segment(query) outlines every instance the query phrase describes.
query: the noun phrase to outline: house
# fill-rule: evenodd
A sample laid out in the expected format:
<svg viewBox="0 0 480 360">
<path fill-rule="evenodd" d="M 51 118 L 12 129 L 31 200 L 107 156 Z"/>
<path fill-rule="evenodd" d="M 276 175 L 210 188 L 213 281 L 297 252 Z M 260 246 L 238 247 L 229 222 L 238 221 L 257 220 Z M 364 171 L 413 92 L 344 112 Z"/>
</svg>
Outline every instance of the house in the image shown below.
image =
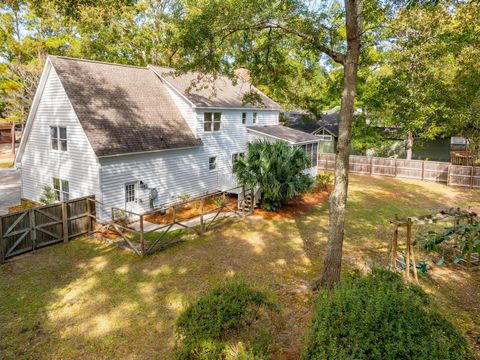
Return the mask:
<svg viewBox="0 0 480 360">
<path fill-rule="evenodd" d="M 283 118 L 287 126 L 300 131 L 307 132 L 318 137 L 319 141 L 318 149 L 320 153 L 333 153 L 335 152 L 338 135 L 338 126 L 340 117 L 338 112 L 335 108 L 323 112 L 319 117 L 307 112 L 303 110 L 299 110 L 287 111 L 283 113 Z"/>
<path fill-rule="evenodd" d="M 334 153 L 337 145 L 340 115 L 337 107 L 323 112 L 319 118 L 302 110 L 287 111 L 282 114 L 286 124 L 291 127 L 298 130 L 308 132 L 319 137 L 319 153 Z M 466 148 L 466 140 L 461 137 L 451 136 L 453 137 L 446 136 L 430 140 L 420 139 L 415 139 L 414 144 L 412 158 L 422 160 L 442 161 L 449 162 L 454 155 L 462 154 Z M 375 126 L 376 130 L 384 135 L 386 143 L 379 154 L 373 150 L 367 150 L 366 155 L 406 158 L 405 140 L 398 133 L 398 128 L 391 126 Z M 352 148 L 352 154 L 365 155 L 362 151 Z M 361 113 L 358 109 L 356 114 Z"/>
<path fill-rule="evenodd" d="M 318 139 L 312 135 L 278 125 L 280 106 L 244 80 L 233 82 L 227 77 L 210 78 L 209 86 L 192 87 L 192 83 L 204 75 L 196 73 L 177 74 L 172 69 L 153 66 L 138 67 L 61 57 L 49 56 L 46 62 L 32 106 L 15 163 L 21 170 L 22 185 L 20 190 L 24 199 L 38 200 L 46 184 L 54 189 L 58 201 L 94 194 L 104 204 L 136 212 L 145 212 L 178 201 L 182 195 L 198 196 L 221 190 L 227 190 L 238 185 L 232 171 L 234 159 L 247 150 L 247 142 L 258 138 L 283 140 L 294 146 L 302 146 L 311 152 Z M 244 95 L 254 91 L 261 104 L 243 104 Z M 316 173 L 315 166 L 307 171 Z"/>
</svg>

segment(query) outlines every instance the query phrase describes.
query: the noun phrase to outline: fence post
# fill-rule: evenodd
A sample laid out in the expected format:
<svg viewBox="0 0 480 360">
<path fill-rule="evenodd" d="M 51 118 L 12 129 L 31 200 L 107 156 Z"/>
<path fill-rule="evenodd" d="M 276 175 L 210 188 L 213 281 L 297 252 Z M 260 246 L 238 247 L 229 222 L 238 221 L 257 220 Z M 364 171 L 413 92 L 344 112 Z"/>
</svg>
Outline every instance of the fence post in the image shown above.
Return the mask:
<svg viewBox="0 0 480 360">
<path fill-rule="evenodd" d="M 397 177 L 397 160 L 398 159 L 394 158 L 394 176 Z"/>
<path fill-rule="evenodd" d="M 245 216 L 245 197 L 246 195 L 245 186 L 242 186 L 242 214 L 244 218 Z"/>
<path fill-rule="evenodd" d="M 1 264 L 5 262 L 5 246 L 3 234 L 3 219 L 0 215 L 0 264 Z"/>
<path fill-rule="evenodd" d="M 29 212 L 30 230 L 33 252 L 36 248 L 36 237 L 35 218 L 35 211 L 34 209 L 30 209 Z"/>
<path fill-rule="evenodd" d="M 200 209 L 201 213 L 200 222 L 200 232 L 203 233 L 204 233 L 204 198 L 202 197 L 200 201 Z"/>
<path fill-rule="evenodd" d="M 424 181 L 424 172 L 425 162 L 423 159 L 422 163 L 422 167 L 421 180 Z"/>
<path fill-rule="evenodd" d="M 473 188 L 474 182 L 475 167 L 476 166 L 472 165 L 471 170 L 470 188 Z"/>
<path fill-rule="evenodd" d="M 446 183 L 447 187 L 450 183 L 450 175 L 451 177 L 450 171 L 451 165 L 448 165 L 447 172 L 447 185 Z"/>
<path fill-rule="evenodd" d="M 139 224 L 140 228 L 140 234 L 141 252 L 142 256 L 146 255 L 145 254 L 145 250 L 144 231 L 144 217 L 142 213 L 140 216 Z"/>
<path fill-rule="evenodd" d="M 371 156 L 370 159 L 370 175 L 374 174 L 373 173 L 373 156 Z"/>
<path fill-rule="evenodd" d="M 68 242 L 68 217 L 67 204 L 66 202 L 62 202 L 61 204 L 62 216 L 62 222 L 63 232 L 64 242 Z"/>
</svg>

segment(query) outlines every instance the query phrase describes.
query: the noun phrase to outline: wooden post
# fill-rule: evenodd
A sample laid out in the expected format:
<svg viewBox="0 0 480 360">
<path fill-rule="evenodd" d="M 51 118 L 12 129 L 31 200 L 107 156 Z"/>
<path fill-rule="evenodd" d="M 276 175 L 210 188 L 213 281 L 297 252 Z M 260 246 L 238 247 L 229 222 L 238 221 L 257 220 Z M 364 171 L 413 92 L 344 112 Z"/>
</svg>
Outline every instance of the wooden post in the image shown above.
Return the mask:
<svg viewBox="0 0 480 360">
<path fill-rule="evenodd" d="M 141 215 L 140 216 L 139 222 L 140 232 L 140 237 L 141 251 L 141 255 L 144 256 L 145 256 L 145 250 L 144 231 L 144 218 L 143 214 Z"/>
<path fill-rule="evenodd" d="M 424 171 L 425 161 L 422 161 L 422 167 L 421 180 L 424 181 Z"/>
<path fill-rule="evenodd" d="M 30 209 L 29 211 L 30 229 L 30 233 L 32 244 L 32 246 L 33 252 L 36 248 L 36 236 L 35 217 L 35 211 L 34 209 Z"/>
<path fill-rule="evenodd" d="M 11 135 L 11 149 L 12 154 L 15 154 L 16 149 L 15 148 L 15 122 L 12 122 Z"/>
<path fill-rule="evenodd" d="M 408 218 L 407 221 L 407 230 L 406 249 L 406 256 L 405 273 L 406 279 L 410 279 L 410 265 L 411 245 L 411 229 L 412 223 L 410 218 Z"/>
<path fill-rule="evenodd" d="M 91 212 L 91 205 L 90 203 L 91 199 L 87 197 L 86 200 L 86 204 L 88 216 L 88 230 L 90 233 L 93 229 L 92 224 L 92 219 L 90 215 L 92 215 Z"/>
<path fill-rule="evenodd" d="M 245 218 L 245 197 L 246 195 L 245 186 L 242 186 L 242 213 Z"/>
<path fill-rule="evenodd" d="M 64 242 L 68 242 L 68 217 L 67 204 L 66 202 L 62 202 L 61 204 L 62 214 L 62 220 L 63 234 Z"/>
<path fill-rule="evenodd" d="M 394 158 L 394 176 L 397 177 L 397 160 L 398 159 Z"/>
<path fill-rule="evenodd" d="M 418 277 L 417 273 L 416 264 L 414 253 L 413 247 L 411 245 L 410 247 L 411 255 L 413 271 L 416 282 L 418 282 Z"/>
<path fill-rule="evenodd" d="M 252 187 L 251 192 L 250 210 L 250 214 L 252 214 L 254 210 L 255 202 L 255 189 L 256 188 Z"/>
<path fill-rule="evenodd" d="M 450 183 L 450 171 L 451 165 L 448 165 L 447 170 L 447 187 Z"/>
<path fill-rule="evenodd" d="M 0 264 L 4 263 L 5 261 L 5 250 L 6 244 L 4 243 L 3 232 L 3 219 L 0 215 Z"/>
<path fill-rule="evenodd" d="M 397 256 L 398 236 L 398 224 L 395 224 L 394 234 L 393 236 L 391 252 L 391 268 L 392 270 L 396 270 L 396 260 Z"/>
<path fill-rule="evenodd" d="M 204 228 L 204 198 L 202 197 L 200 201 L 200 209 L 201 213 L 200 222 L 200 233 L 204 233 L 205 229 Z"/>
<path fill-rule="evenodd" d="M 370 159 L 370 175 L 374 174 L 373 173 L 373 156 L 371 156 Z"/>
<path fill-rule="evenodd" d="M 473 188 L 474 182 L 475 167 L 476 166 L 472 165 L 471 170 L 470 186 L 470 188 Z"/>
</svg>

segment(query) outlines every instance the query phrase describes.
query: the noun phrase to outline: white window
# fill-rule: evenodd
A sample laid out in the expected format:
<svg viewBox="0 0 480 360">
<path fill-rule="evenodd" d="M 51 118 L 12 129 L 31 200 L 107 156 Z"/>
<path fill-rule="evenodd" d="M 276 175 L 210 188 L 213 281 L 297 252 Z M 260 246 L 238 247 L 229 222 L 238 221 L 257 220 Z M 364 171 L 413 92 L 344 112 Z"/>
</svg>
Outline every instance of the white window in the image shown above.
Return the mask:
<svg viewBox="0 0 480 360">
<path fill-rule="evenodd" d="M 205 112 L 204 115 L 204 132 L 220 131 L 221 125 L 221 112 Z"/>
<path fill-rule="evenodd" d="M 209 170 L 211 170 L 211 171 L 216 169 L 217 167 L 217 157 L 209 157 Z"/>
<path fill-rule="evenodd" d="M 70 197 L 69 194 L 69 182 L 66 180 L 62 180 L 57 178 L 53 178 L 53 188 L 55 195 L 55 200 L 58 201 L 68 201 Z"/>
<path fill-rule="evenodd" d="M 51 144 L 52 149 L 57 150 L 63 151 L 67 151 L 67 129 L 64 127 L 51 126 L 50 128 Z"/>
<path fill-rule="evenodd" d="M 244 152 L 240 152 L 238 153 L 233 153 L 232 156 L 232 165 L 236 165 L 235 164 L 238 160 L 239 158 L 243 157 L 245 153 Z"/>
<path fill-rule="evenodd" d="M 247 114 L 248 113 L 244 112 L 242 114 L 242 124 L 246 124 L 247 118 Z"/>
<path fill-rule="evenodd" d="M 129 203 L 137 201 L 136 200 L 136 183 L 134 182 L 130 183 L 125 184 L 125 203 Z"/>
<path fill-rule="evenodd" d="M 326 134 L 322 135 L 317 135 L 321 141 L 332 141 L 333 137 L 332 139 L 332 135 L 329 135 Z"/>
<path fill-rule="evenodd" d="M 257 112 L 253 112 L 253 117 L 252 121 L 254 125 L 255 124 L 257 123 Z"/>
<path fill-rule="evenodd" d="M 312 143 L 314 144 L 306 144 L 302 146 L 302 148 L 305 152 L 310 161 L 310 167 L 314 167 L 317 166 L 318 145 L 317 143 Z"/>
</svg>

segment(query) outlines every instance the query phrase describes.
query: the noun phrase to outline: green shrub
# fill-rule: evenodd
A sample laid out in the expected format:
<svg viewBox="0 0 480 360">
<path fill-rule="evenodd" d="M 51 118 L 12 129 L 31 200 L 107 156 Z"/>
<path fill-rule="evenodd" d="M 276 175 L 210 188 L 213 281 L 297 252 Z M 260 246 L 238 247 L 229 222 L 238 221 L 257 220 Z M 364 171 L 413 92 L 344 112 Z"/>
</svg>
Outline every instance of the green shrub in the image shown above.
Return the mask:
<svg viewBox="0 0 480 360">
<path fill-rule="evenodd" d="M 327 190 L 328 186 L 332 184 L 333 184 L 333 178 L 332 174 L 328 173 L 323 173 L 325 174 L 318 174 L 316 177 L 316 184 L 319 189 L 323 190 Z"/>
<path fill-rule="evenodd" d="M 246 155 L 237 159 L 233 167 L 233 171 L 240 183 L 250 189 L 258 185 L 262 191 L 262 201 L 261 206 L 268 211 L 274 211 L 278 209 L 289 200 L 298 195 L 311 189 L 313 185 L 314 181 L 313 177 L 303 171 L 310 166 L 310 159 L 302 148 L 297 146 L 289 146 L 285 141 L 278 141 L 274 143 L 266 141 L 256 141 L 248 144 L 248 151 Z"/>
<path fill-rule="evenodd" d="M 346 279 L 331 290 L 323 290 L 316 299 L 314 315 L 302 359 L 443 359 L 472 359 L 471 351 L 467 339 L 449 322 L 434 310 L 426 294 L 417 286 L 407 286 L 398 274 L 382 270 L 374 270 L 370 276 Z"/>
<path fill-rule="evenodd" d="M 178 341 L 175 350 L 175 359 L 254 359 L 266 358 L 271 350 L 270 330 L 267 321 L 269 311 L 276 309 L 276 305 L 263 293 L 252 289 L 246 284 L 239 282 L 235 282 L 212 289 L 202 296 L 193 304 L 187 307 L 181 314 L 176 323 L 176 330 Z"/>
</svg>

